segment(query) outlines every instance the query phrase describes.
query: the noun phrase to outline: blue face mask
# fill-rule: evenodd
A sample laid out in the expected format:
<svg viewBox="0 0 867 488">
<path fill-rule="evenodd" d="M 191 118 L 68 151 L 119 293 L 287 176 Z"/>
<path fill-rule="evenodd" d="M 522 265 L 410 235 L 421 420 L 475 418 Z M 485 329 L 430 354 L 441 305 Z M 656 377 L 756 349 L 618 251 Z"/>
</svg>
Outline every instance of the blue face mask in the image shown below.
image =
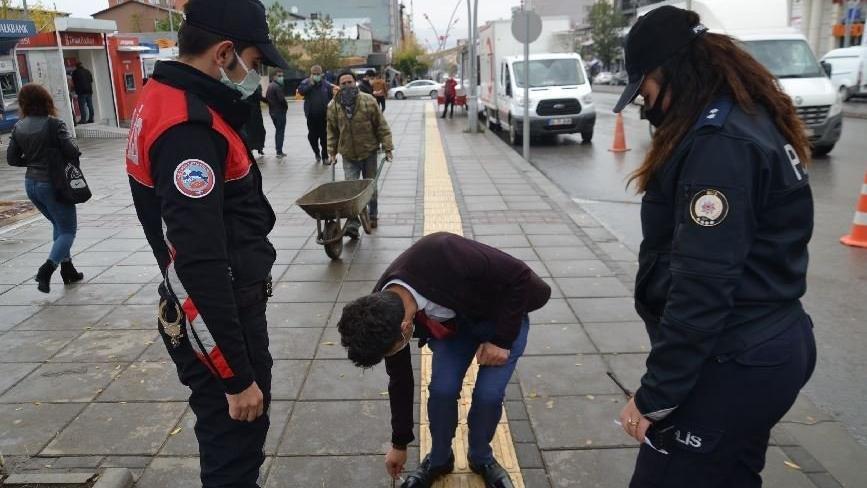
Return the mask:
<svg viewBox="0 0 867 488">
<path fill-rule="evenodd" d="M 236 90 L 241 94 L 241 98 L 245 99 L 251 96 L 259 86 L 261 81 L 261 76 L 255 71 L 248 68 L 239 54 L 235 51 L 236 58 L 246 72 L 244 79 L 240 82 L 235 82 L 230 79 L 223 67 L 220 67 L 221 78 L 220 81 L 225 85 Z"/>
</svg>

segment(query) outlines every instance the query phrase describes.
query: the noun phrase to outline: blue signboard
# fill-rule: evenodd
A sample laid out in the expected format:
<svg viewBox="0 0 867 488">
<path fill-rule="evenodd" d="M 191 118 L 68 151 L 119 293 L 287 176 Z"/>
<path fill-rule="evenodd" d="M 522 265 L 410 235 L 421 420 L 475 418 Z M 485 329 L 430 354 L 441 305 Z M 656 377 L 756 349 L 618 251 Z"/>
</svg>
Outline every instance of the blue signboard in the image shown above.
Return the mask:
<svg viewBox="0 0 867 488">
<path fill-rule="evenodd" d="M 35 36 L 37 32 L 34 22 L 30 21 L 10 20 L 0 20 L 0 54 L 7 54 L 21 38 Z"/>
</svg>

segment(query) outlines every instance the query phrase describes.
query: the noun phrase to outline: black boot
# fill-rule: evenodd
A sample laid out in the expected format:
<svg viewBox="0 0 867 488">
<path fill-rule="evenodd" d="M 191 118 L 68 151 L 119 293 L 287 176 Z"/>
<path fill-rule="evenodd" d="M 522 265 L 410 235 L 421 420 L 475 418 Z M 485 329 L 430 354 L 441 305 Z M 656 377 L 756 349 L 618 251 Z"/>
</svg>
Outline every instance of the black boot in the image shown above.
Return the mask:
<svg viewBox="0 0 867 488">
<path fill-rule="evenodd" d="M 81 281 L 84 277 L 83 273 L 78 272 L 71 261 L 65 261 L 61 263 L 60 270 L 60 274 L 65 285 L 75 283 Z"/>
<path fill-rule="evenodd" d="M 47 260 L 39 269 L 36 276 L 36 280 L 38 283 L 38 290 L 44 293 L 50 293 L 50 280 L 57 266 L 51 261 Z"/>
</svg>

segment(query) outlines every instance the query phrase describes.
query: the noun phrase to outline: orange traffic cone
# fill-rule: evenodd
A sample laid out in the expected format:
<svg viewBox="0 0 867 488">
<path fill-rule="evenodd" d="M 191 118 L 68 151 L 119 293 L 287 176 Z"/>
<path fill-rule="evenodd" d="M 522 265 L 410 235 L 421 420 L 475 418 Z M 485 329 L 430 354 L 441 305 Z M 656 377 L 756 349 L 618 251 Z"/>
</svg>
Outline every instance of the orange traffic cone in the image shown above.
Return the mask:
<svg viewBox="0 0 867 488">
<path fill-rule="evenodd" d="M 622 114 L 618 113 L 616 117 L 615 132 L 613 144 L 609 150 L 613 152 L 625 152 L 630 150 L 626 145 L 625 135 Z"/>
<path fill-rule="evenodd" d="M 852 228 L 850 234 L 841 237 L 841 241 L 844 245 L 867 248 L 867 173 L 865 173 L 864 183 L 861 188 L 861 192 L 854 216 Z"/>
</svg>

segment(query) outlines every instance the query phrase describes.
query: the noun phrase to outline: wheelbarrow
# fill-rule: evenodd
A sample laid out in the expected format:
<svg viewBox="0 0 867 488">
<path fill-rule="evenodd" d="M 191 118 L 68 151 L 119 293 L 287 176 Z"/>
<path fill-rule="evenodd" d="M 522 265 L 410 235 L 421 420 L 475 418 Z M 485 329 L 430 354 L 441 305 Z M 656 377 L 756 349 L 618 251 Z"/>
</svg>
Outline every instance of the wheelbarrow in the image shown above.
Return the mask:
<svg viewBox="0 0 867 488">
<path fill-rule="evenodd" d="M 372 179 L 367 179 L 336 181 L 335 172 L 336 163 L 332 165 L 332 182 L 324 183 L 296 200 L 296 204 L 315 220 L 317 228 L 316 239 L 317 244 L 323 245 L 326 253 L 333 260 L 339 259 L 343 249 L 343 241 L 350 218 L 358 217 L 366 235 L 371 233 L 370 219 L 367 207 L 376 188 L 378 177 L 387 158 L 383 158 L 378 166 L 376 176 Z M 345 220 L 341 226 L 341 219 Z"/>
</svg>

